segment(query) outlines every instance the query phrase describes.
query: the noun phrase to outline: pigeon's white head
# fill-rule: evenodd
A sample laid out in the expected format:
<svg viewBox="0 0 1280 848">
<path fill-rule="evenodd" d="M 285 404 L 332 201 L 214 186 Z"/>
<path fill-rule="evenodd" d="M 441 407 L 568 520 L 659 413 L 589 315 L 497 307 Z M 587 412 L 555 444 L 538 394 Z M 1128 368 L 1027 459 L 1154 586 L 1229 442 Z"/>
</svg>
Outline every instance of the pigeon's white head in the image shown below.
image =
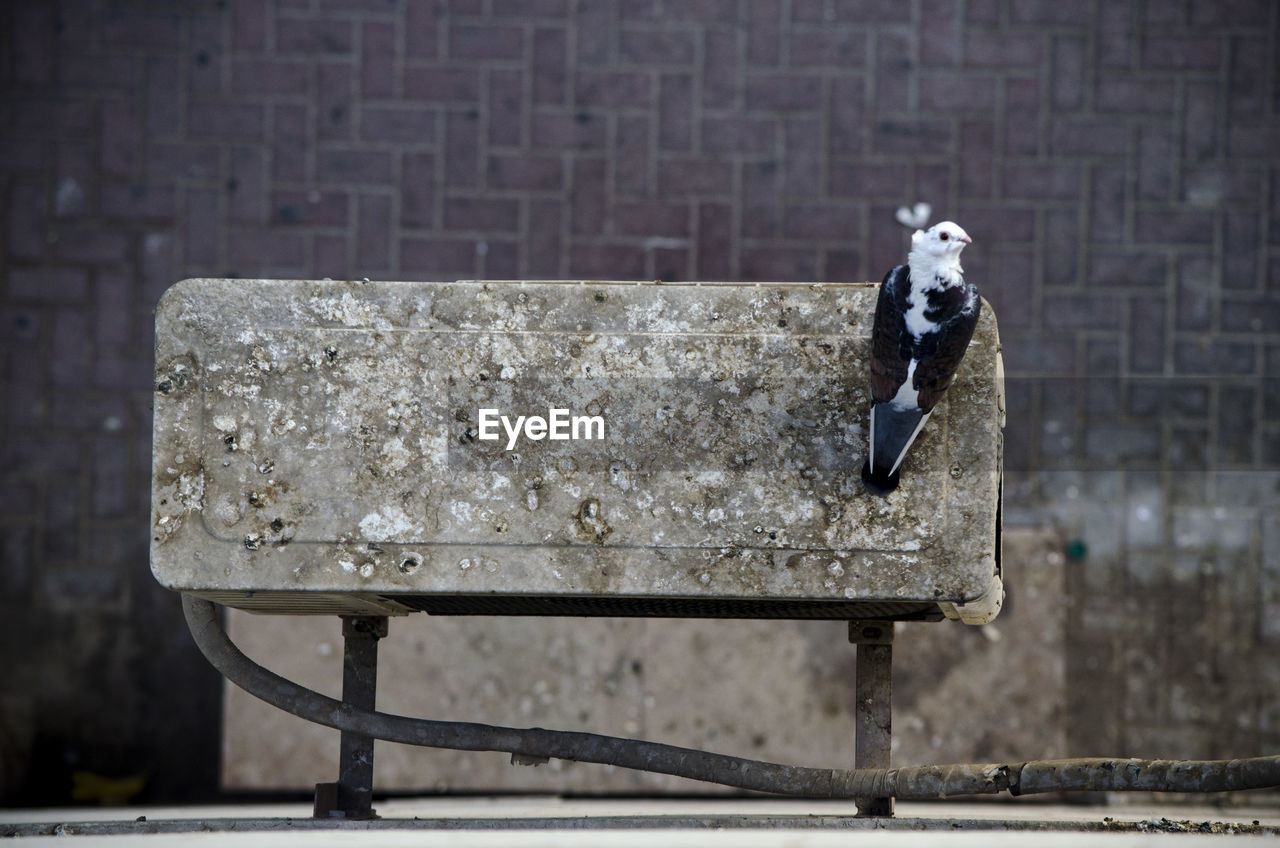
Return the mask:
<svg viewBox="0 0 1280 848">
<path fill-rule="evenodd" d="M 960 252 L 973 241 L 960 226 L 950 221 L 944 221 L 924 230 L 916 230 L 912 237 L 912 244 L 908 260 L 914 278 L 931 282 L 936 277 L 948 284 L 957 283 L 963 270 L 959 263 Z"/>
</svg>

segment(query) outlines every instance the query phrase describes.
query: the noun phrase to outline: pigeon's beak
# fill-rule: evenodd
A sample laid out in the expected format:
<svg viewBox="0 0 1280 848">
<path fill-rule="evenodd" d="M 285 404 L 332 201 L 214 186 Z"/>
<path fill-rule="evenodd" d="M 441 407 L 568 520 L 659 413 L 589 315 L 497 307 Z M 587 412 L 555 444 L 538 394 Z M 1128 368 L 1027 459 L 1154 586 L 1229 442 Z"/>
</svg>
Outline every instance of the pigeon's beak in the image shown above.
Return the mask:
<svg viewBox="0 0 1280 848">
<path fill-rule="evenodd" d="M 967 245 L 972 243 L 972 239 L 966 235 L 958 237 L 960 241 Z"/>
</svg>

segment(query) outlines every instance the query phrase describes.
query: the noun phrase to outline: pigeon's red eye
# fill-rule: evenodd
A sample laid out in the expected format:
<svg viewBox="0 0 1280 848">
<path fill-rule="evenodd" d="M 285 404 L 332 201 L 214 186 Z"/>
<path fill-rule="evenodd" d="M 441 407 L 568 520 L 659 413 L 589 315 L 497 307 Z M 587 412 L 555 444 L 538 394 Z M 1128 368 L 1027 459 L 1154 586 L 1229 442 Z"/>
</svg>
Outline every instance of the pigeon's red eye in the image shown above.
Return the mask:
<svg viewBox="0 0 1280 848">
<path fill-rule="evenodd" d="M 950 237 L 949 233 L 944 231 L 944 232 L 940 233 L 939 238 L 944 241 L 948 240 Z"/>
</svg>

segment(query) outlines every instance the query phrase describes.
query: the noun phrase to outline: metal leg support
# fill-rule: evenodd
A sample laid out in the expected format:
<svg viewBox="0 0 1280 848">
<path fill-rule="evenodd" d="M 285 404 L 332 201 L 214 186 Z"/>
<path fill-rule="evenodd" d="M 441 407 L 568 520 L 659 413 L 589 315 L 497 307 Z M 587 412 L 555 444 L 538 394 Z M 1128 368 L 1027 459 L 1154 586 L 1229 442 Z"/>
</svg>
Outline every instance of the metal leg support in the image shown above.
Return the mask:
<svg viewBox="0 0 1280 848">
<path fill-rule="evenodd" d="M 369 819 L 378 817 L 372 808 L 374 741 L 372 737 L 343 731 L 340 737 L 339 782 L 316 784 L 314 816 L 318 818 L 338 817 L 352 819 Z M 377 671 L 377 642 L 388 634 L 388 618 L 383 616 L 343 616 L 344 655 L 342 701 L 358 709 L 375 710 Z"/>
<path fill-rule="evenodd" d="M 895 624 L 891 621 L 851 621 L 849 627 L 849 640 L 856 645 L 855 720 L 855 768 L 889 768 L 892 736 L 892 648 Z M 855 798 L 860 817 L 892 816 L 894 812 L 894 799 L 890 797 Z"/>
</svg>

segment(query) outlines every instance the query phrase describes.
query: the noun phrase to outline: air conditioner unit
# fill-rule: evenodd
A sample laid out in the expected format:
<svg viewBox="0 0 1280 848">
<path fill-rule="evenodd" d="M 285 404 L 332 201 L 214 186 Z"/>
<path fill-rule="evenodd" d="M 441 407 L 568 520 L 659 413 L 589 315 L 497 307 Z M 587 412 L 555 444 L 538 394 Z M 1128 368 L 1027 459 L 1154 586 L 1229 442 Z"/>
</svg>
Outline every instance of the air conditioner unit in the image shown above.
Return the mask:
<svg viewBox="0 0 1280 848">
<path fill-rule="evenodd" d="M 158 306 L 151 559 L 155 576 L 167 587 L 241 609 L 271 613 L 648 615 L 990 621 L 1003 595 L 999 560 L 1003 375 L 995 317 L 986 308 L 957 378 L 906 459 L 899 489 L 886 498 L 867 495 L 858 476 L 867 445 L 868 339 L 877 288 L 866 284 L 677 284 L 598 282 L 382 282 L 189 279 L 172 286 Z"/>
</svg>

